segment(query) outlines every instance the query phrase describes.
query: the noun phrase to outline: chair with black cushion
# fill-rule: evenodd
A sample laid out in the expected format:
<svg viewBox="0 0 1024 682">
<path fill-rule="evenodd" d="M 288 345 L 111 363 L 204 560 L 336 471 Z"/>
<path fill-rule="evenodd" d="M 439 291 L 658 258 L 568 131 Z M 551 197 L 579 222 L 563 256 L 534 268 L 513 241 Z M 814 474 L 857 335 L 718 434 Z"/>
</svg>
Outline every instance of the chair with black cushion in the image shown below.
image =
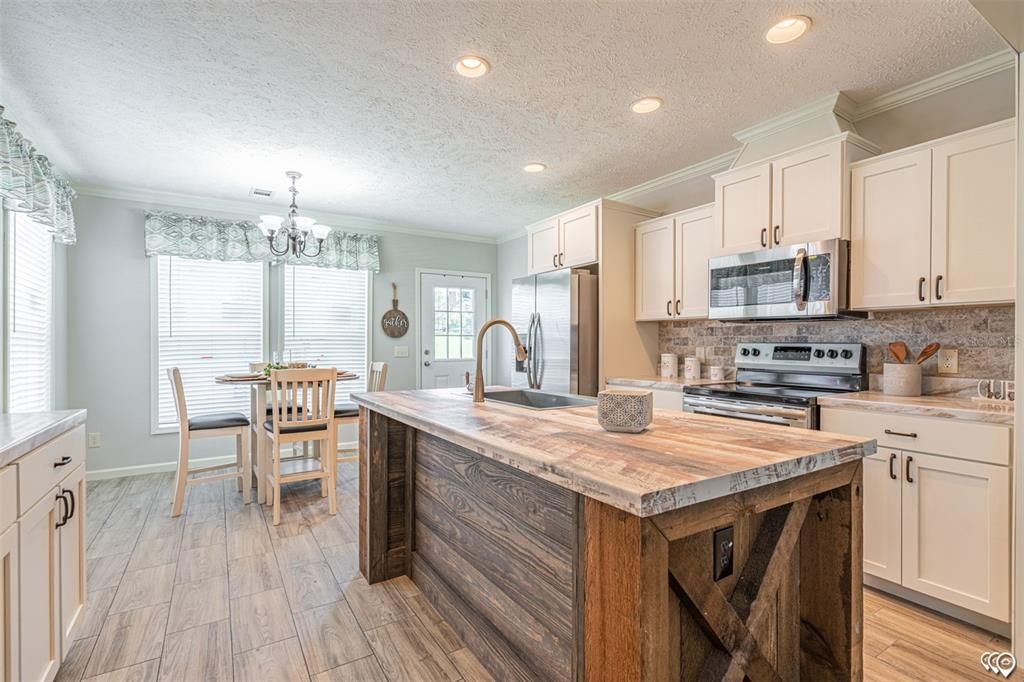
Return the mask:
<svg viewBox="0 0 1024 682">
<path fill-rule="evenodd" d="M 321 494 L 328 497 L 329 513 L 333 515 L 336 511 L 335 468 L 333 456 L 336 438 L 334 415 L 335 390 L 337 375 L 337 369 L 293 369 L 272 371 L 270 378 L 271 416 L 264 424 L 264 432 L 270 440 L 270 448 L 260 448 L 269 459 L 259 462 L 258 468 L 267 483 L 267 503 L 273 503 L 273 523 L 276 527 L 280 522 L 281 486 L 286 483 L 311 480 L 321 480 Z M 282 458 L 282 446 L 313 441 L 316 445 L 313 457 Z"/>
<path fill-rule="evenodd" d="M 388 368 L 387 362 L 374 362 L 370 364 L 367 380 L 367 392 L 383 391 L 385 386 Z M 335 425 L 350 424 L 358 424 L 358 406 L 354 403 L 342 403 L 335 408 Z M 358 460 L 358 446 L 354 448 L 338 448 L 337 463 Z"/>
<path fill-rule="evenodd" d="M 186 487 L 190 485 L 236 478 L 238 489 L 247 505 L 251 500 L 251 489 L 247 483 L 251 480 L 248 433 L 250 421 L 244 414 L 237 412 L 226 412 L 201 415 L 189 418 L 180 370 L 175 367 L 167 369 L 179 422 L 179 451 L 172 503 L 171 516 L 176 517 L 182 513 Z M 191 440 L 196 438 L 221 437 L 234 436 L 236 441 L 236 455 L 235 462 L 189 469 L 189 453 Z"/>
</svg>

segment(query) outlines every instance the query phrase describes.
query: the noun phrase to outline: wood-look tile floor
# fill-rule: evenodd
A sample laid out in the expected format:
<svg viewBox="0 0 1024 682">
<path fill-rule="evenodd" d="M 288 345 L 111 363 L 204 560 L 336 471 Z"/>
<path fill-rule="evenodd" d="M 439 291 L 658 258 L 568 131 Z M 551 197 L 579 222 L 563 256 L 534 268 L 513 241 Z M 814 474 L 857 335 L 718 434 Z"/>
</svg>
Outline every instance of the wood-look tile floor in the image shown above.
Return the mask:
<svg viewBox="0 0 1024 682">
<path fill-rule="evenodd" d="M 402 578 L 370 587 L 358 574 L 357 489 L 355 465 L 339 465 L 338 516 L 328 516 L 316 482 L 285 486 L 281 524 L 275 528 L 269 521 L 269 508 L 243 504 L 231 482 L 189 487 L 185 513 L 176 519 L 169 518 L 170 473 L 89 482 L 87 510 L 88 606 L 82 625 L 57 682 L 166 682 L 315 680 L 319 682 L 349 680 L 470 681 L 491 679 L 410 580 Z M 1008 641 L 881 593 L 865 591 L 865 680 L 877 681 L 990 679 L 977 662 L 982 651 L 1008 649 Z"/>
</svg>

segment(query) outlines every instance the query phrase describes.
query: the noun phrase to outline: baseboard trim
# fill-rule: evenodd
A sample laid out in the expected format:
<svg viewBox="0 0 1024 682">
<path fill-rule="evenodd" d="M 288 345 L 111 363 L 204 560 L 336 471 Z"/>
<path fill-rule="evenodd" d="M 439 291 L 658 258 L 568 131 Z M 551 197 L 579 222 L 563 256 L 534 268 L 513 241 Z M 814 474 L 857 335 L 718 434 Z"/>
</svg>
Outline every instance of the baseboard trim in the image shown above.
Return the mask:
<svg viewBox="0 0 1024 682">
<path fill-rule="evenodd" d="M 86 469 L 86 480 L 101 480 L 175 471 L 177 465 L 176 461 L 160 463 L 92 470 Z M 189 462 L 194 466 L 211 466 L 231 463 L 234 459 L 234 455 L 219 456 L 192 460 Z M 349 448 L 354 449 L 358 447 L 358 441 L 347 441 L 338 443 L 339 448 Z"/>
</svg>

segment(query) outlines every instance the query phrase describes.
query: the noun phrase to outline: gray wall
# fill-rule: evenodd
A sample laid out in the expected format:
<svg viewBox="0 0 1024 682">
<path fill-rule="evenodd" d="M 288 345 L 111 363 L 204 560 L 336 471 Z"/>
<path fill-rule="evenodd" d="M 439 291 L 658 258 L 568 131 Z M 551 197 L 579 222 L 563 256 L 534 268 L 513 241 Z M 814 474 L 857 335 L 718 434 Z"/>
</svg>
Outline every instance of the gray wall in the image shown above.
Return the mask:
<svg viewBox="0 0 1024 682">
<path fill-rule="evenodd" d="M 512 280 L 527 274 L 527 240 L 525 232 L 523 236 L 497 244 L 497 303 L 496 316 L 505 319 L 511 318 L 511 290 Z M 495 356 L 495 383 L 511 384 L 513 354 L 507 345 L 500 345 Z"/>
<path fill-rule="evenodd" d="M 177 438 L 175 434 L 150 435 L 150 319 L 149 262 L 144 253 L 144 210 L 157 208 L 228 217 L 245 217 L 180 206 L 165 206 L 82 195 L 74 204 L 80 242 L 68 251 L 67 287 L 68 335 L 67 353 L 68 383 L 66 406 L 89 409 L 88 431 L 102 433 L 102 447 L 86 452 L 89 470 L 151 465 L 171 462 L 176 458 Z M 374 277 L 371 322 L 373 326 L 372 359 L 389 362 L 388 388 L 413 388 L 416 376 L 415 327 L 417 323 L 415 295 L 415 268 L 431 268 L 491 273 L 493 281 L 496 270 L 496 245 L 384 232 L 379 234 L 383 271 Z M 391 340 L 380 331 L 379 318 L 391 305 L 390 282 L 398 283 L 401 306 L 410 317 L 411 331 L 403 339 Z M 226 455 L 233 446 L 228 440 L 197 441 L 193 448 L 194 458 Z M 410 358 L 392 358 L 395 345 L 409 345 Z"/>
</svg>

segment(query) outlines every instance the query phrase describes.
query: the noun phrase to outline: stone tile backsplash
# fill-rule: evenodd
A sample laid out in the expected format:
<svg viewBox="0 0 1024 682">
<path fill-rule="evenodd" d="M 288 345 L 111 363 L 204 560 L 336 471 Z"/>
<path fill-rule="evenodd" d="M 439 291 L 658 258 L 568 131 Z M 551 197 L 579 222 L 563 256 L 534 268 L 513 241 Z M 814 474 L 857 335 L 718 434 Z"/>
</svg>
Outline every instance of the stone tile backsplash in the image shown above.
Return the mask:
<svg viewBox="0 0 1024 682">
<path fill-rule="evenodd" d="M 659 323 L 659 352 L 678 354 L 682 369 L 682 357 L 695 356 L 701 359 L 703 376 L 707 377 L 708 365 L 734 366 L 735 345 L 741 342 L 861 342 L 867 347 L 868 372 L 881 375 L 883 362 L 889 360 L 887 346 L 891 341 L 904 340 L 914 356 L 929 342 L 936 341 L 944 347 L 958 349 L 959 371 L 957 375 L 941 375 L 957 379 L 1012 379 L 1014 358 L 1014 305 L 987 307 L 943 308 L 874 312 L 866 319 L 803 321 L 732 322 L 701 320 L 689 320 Z M 933 357 L 924 364 L 924 376 L 937 375 L 937 360 Z"/>
</svg>

